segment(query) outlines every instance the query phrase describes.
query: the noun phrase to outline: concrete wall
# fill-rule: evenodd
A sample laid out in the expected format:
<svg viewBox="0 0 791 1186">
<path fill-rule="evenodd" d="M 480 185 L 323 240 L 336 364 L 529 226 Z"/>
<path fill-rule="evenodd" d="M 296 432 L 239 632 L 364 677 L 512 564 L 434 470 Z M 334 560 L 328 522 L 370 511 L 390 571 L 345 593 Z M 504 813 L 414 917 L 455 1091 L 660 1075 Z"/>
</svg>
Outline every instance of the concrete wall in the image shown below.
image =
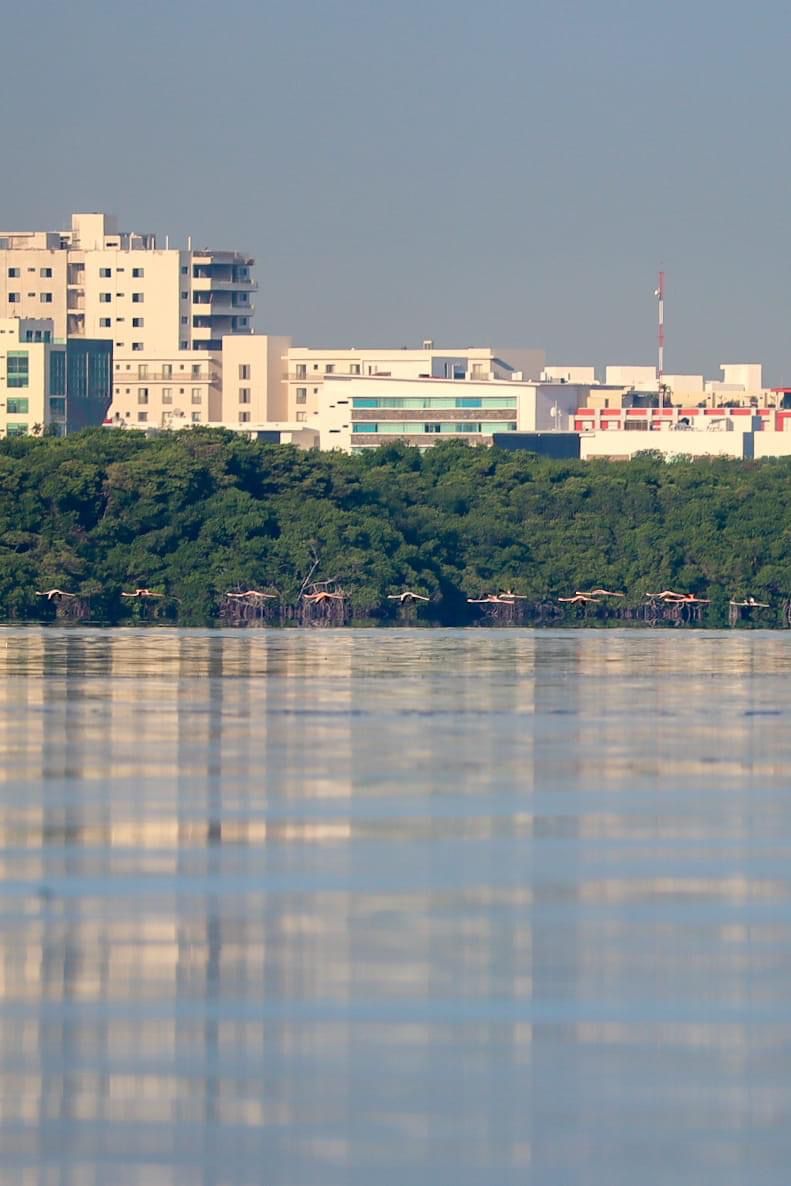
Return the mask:
<svg viewBox="0 0 791 1186">
<path fill-rule="evenodd" d="M 652 366 L 610 365 L 606 367 L 605 384 L 612 386 L 625 386 L 634 387 L 644 391 L 657 390 L 656 369 Z"/>
<path fill-rule="evenodd" d="M 659 451 L 668 457 L 690 456 L 694 457 L 715 456 L 742 458 L 745 454 L 745 437 L 752 435 L 741 431 L 720 432 L 691 430 L 684 432 L 660 431 L 649 432 L 608 430 L 603 432 L 583 433 L 580 440 L 582 460 L 597 458 L 628 459 L 643 451 Z"/>
<path fill-rule="evenodd" d="M 552 365 L 544 367 L 540 375 L 541 379 L 547 381 L 582 384 L 590 386 L 594 385 L 596 381 L 595 370 L 594 366 L 582 366 Z"/>
</svg>

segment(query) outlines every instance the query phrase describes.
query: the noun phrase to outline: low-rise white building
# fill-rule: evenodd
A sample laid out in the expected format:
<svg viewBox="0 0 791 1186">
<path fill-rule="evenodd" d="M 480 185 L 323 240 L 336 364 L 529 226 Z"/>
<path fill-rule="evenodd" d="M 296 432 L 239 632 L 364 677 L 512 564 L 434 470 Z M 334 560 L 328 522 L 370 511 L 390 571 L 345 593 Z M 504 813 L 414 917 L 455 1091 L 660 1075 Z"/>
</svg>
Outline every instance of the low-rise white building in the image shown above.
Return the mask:
<svg viewBox="0 0 791 1186">
<path fill-rule="evenodd" d="M 310 424 L 314 417 L 321 414 L 325 401 L 323 386 L 325 379 L 341 376 L 356 378 L 445 379 L 453 381 L 464 379 L 511 379 L 514 375 L 533 378 L 539 375 L 544 363 L 543 351 L 516 349 L 512 351 L 515 361 L 489 347 L 439 348 L 429 339 L 418 349 L 401 348 L 329 349 L 292 346 L 285 355 L 287 392 L 283 411 L 287 419 Z M 527 376 L 522 367 L 529 367 L 533 374 Z"/>
<path fill-rule="evenodd" d="M 445 439 L 460 439 L 470 444 L 491 444 L 495 433 L 566 429 L 574 412 L 587 398 L 589 388 L 573 384 L 526 382 L 517 379 L 441 378 L 399 378 L 392 376 L 354 376 L 333 375 L 326 377 L 323 404 L 306 423 L 318 428 L 321 449 L 334 448 L 355 453 L 397 440 L 427 449 Z"/>
</svg>

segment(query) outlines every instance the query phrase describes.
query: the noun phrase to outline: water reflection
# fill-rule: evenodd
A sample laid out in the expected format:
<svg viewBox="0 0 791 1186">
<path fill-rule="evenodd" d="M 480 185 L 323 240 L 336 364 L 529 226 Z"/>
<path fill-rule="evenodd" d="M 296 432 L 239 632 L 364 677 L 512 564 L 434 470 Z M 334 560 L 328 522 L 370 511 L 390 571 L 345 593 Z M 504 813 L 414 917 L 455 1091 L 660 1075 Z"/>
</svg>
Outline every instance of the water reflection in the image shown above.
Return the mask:
<svg viewBox="0 0 791 1186">
<path fill-rule="evenodd" d="M 5 630 L 0 636 L 0 1186 L 323 1184 L 546 1183 L 785 1183 L 791 1143 L 785 1121 L 791 1016 L 786 987 L 791 966 L 791 808 L 788 797 L 791 642 L 785 635 L 750 633 L 456 631 L 224 632 Z"/>
</svg>

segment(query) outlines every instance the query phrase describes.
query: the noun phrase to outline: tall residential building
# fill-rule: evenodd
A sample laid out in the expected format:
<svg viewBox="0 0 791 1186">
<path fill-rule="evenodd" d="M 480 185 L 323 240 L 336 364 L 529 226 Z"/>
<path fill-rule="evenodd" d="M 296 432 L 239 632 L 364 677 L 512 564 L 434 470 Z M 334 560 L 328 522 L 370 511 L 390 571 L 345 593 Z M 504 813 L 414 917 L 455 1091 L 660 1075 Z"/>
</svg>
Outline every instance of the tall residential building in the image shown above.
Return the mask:
<svg viewBox="0 0 791 1186">
<path fill-rule="evenodd" d="M 156 360 L 178 366 L 183 352 L 219 352 L 226 335 L 251 335 L 254 307 L 253 258 L 238 252 L 159 247 L 153 234 L 118 231 L 115 220 L 105 213 L 73 214 L 69 231 L 0 231 L 0 317 L 52 317 L 56 340 L 83 338 L 111 340 L 117 370 L 128 376 L 129 389 L 148 385 L 138 378 L 136 363 L 145 362 L 151 369 Z M 199 407 L 201 423 L 210 418 L 205 400 Z"/>
<path fill-rule="evenodd" d="M 87 427 L 101 425 L 109 407 L 111 395 L 112 345 L 107 341 L 87 339 L 72 340 L 68 344 L 54 341 L 54 327 L 51 319 L 0 318 L 0 436 L 24 435 L 34 431 L 51 431 L 57 435 Z"/>
</svg>

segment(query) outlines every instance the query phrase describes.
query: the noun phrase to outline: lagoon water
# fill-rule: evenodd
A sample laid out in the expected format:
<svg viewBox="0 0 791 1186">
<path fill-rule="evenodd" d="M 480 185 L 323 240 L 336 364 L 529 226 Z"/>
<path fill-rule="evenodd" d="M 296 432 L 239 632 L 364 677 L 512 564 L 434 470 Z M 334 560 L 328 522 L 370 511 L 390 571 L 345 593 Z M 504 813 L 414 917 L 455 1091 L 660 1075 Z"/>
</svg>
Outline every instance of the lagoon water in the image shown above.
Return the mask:
<svg viewBox="0 0 791 1186">
<path fill-rule="evenodd" d="M 636 1186 L 787 1186 L 791 1157 L 791 635 L 754 631 L 263 631 L 99 630 L 5 628 L 0 635 L 0 745 L 0 1186 Z"/>
</svg>

